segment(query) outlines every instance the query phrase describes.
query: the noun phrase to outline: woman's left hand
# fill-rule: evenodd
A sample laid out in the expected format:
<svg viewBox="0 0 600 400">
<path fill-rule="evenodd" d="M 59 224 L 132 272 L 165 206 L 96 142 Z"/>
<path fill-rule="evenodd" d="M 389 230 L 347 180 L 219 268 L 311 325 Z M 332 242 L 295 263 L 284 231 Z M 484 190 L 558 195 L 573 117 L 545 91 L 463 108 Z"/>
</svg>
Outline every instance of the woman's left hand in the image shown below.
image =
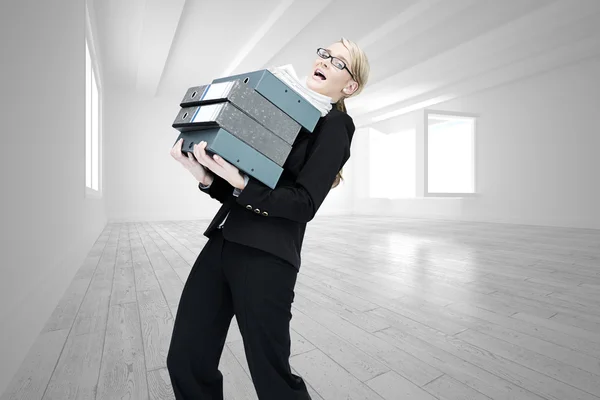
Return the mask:
<svg viewBox="0 0 600 400">
<path fill-rule="evenodd" d="M 216 154 L 212 158 L 207 154 L 205 150 L 207 143 L 204 141 L 194 145 L 193 153 L 197 161 L 217 175 L 229 182 L 233 187 L 240 189 L 244 189 L 244 178 L 239 171 L 239 169 Z"/>
</svg>

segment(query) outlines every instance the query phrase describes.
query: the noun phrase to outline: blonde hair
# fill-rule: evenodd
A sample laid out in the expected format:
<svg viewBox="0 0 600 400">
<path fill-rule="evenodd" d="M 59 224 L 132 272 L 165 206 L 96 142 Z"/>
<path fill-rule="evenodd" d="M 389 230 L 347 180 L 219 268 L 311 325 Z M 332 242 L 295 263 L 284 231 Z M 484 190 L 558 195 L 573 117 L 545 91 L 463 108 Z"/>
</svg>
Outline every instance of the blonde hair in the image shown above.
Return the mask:
<svg viewBox="0 0 600 400">
<path fill-rule="evenodd" d="M 363 50 L 354 42 L 343 37 L 338 41 L 341 43 L 349 50 L 351 61 L 349 68 L 351 70 L 356 82 L 358 83 L 358 87 L 356 91 L 347 97 L 351 97 L 356 96 L 361 93 L 367 83 L 370 72 L 370 65 L 367 57 Z M 345 113 L 347 113 L 344 101 L 345 97 L 343 97 L 335 104 L 335 108 Z M 332 186 L 332 189 L 338 186 L 342 179 L 343 167 L 338 173 Z"/>
</svg>

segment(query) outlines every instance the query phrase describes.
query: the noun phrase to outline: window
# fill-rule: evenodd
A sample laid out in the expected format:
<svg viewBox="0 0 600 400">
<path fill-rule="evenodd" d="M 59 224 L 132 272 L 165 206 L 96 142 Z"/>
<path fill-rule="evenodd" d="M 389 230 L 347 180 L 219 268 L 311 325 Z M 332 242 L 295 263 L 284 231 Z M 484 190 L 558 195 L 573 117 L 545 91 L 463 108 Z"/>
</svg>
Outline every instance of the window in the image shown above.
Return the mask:
<svg viewBox="0 0 600 400">
<path fill-rule="evenodd" d="M 416 175 L 415 160 L 416 149 L 415 145 L 416 133 L 414 129 L 388 134 L 384 134 L 374 129 L 370 129 L 369 140 L 369 198 L 415 198 L 415 179 Z"/>
<path fill-rule="evenodd" d="M 85 70 L 85 102 L 86 106 L 85 117 L 85 166 L 86 194 L 99 194 L 101 165 L 100 160 L 100 152 L 101 110 L 99 96 L 99 86 L 97 78 L 97 69 L 94 64 L 91 55 L 89 44 L 90 40 L 88 35 L 86 35 L 85 46 L 86 55 Z"/>
<path fill-rule="evenodd" d="M 425 189 L 426 195 L 444 195 L 471 194 L 475 192 L 475 164 L 474 160 L 475 128 L 475 117 L 428 113 L 425 135 L 426 167 L 426 181 Z"/>
</svg>

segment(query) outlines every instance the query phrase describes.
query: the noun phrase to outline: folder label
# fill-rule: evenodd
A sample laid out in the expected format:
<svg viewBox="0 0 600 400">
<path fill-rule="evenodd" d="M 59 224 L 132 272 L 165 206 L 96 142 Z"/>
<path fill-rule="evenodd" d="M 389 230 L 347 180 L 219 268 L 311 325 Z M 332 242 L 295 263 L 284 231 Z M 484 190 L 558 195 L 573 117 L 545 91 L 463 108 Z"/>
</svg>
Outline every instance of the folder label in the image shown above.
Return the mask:
<svg viewBox="0 0 600 400">
<path fill-rule="evenodd" d="M 198 107 L 196 112 L 191 121 L 192 122 L 203 122 L 214 121 L 217 117 L 217 116 L 221 111 L 223 107 L 226 103 L 217 103 L 215 104 L 205 105 Z"/>
<path fill-rule="evenodd" d="M 231 90 L 234 83 L 233 81 L 229 82 L 226 82 L 214 84 L 207 85 L 205 92 L 202 99 L 205 100 L 209 100 L 226 99 L 228 94 Z"/>
</svg>

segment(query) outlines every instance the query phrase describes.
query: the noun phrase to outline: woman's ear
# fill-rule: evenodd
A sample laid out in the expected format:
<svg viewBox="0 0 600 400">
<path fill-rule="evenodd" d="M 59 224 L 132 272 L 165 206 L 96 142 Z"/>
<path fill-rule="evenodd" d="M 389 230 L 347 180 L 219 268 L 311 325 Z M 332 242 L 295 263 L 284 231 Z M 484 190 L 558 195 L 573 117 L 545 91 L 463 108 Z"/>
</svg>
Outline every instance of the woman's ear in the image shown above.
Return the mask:
<svg viewBox="0 0 600 400">
<path fill-rule="evenodd" d="M 351 81 L 343 90 L 344 93 L 348 95 L 350 95 L 356 91 L 358 87 L 358 85 L 355 81 Z"/>
</svg>

